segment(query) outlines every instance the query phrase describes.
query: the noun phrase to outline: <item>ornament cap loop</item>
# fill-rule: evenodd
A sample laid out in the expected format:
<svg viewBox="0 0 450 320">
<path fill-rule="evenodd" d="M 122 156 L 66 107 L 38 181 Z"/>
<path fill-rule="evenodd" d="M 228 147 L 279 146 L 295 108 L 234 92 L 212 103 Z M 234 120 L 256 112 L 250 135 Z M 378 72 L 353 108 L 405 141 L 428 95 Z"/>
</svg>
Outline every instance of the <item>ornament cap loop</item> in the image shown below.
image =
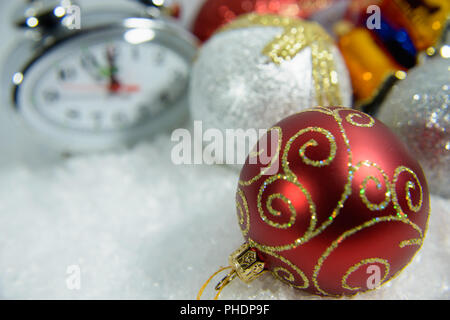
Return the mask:
<svg viewBox="0 0 450 320">
<path fill-rule="evenodd" d="M 219 291 L 229 283 L 233 280 L 234 280 L 237 275 L 235 270 L 232 270 L 215 286 L 215 290 L 218 291 Z"/>
<path fill-rule="evenodd" d="M 216 293 L 214 300 L 218 299 L 223 289 L 233 280 L 238 276 L 244 283 L 249 283 L 265 272 L 265 266 L 264 262 L 260 261 L 255 250 L 249 246 L 246 242 L 229 256 L 229 260 L 230 266 L 224 267 L 221 268 L 217 271 L 204 283 L 197 296 L 197 300 L 199 301 L 205 289 L 215 276 L 224 271 L 231 269 L 231 270 L 215 287 Z"/>
</svg>

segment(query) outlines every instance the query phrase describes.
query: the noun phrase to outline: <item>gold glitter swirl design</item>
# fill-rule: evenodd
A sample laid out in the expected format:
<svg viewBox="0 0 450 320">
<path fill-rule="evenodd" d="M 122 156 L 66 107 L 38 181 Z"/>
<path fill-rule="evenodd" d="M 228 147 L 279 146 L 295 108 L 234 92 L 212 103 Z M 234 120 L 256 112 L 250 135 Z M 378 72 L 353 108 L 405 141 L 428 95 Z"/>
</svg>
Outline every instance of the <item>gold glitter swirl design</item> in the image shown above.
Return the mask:
<svg viewBox="0 0 450 320">
<path fill-rule="evenodd" d="M 310 284 L 308 279 L 302 270 L 288 260 L 282 256 L 272 251 L 263 249 L 262 252 L 275 258 L 279 260 L 290 267 L 302 280 L 302 285 L 294 285 L 295 280 L 295 276 L 290 271 L 283 267 L 277 267 L 273 268 L 272 273 L 276 278 L 287 284 L 292 287 L 299 289 L 304 289 L 309 288 Z M 250 247 L 254 247 L 255 243 L 251 240 L 249 240 Z M 284 276 L 281 276 L 280 273 L 284 273 Z"/>
<path fill-rule="evenodd" d="M 275 267 L 272 272 L 272 273 L 275 277 L 276 278 L 290 286 L 294 287 L 298 289 L 304 289 L 308 287 L 309 287 L 309 281 L 306 276 L 302 273 L 301 274 L 304 285 L 300 286 L 297 286 L 293 283 L 295 282 L 295 278 L 293 274 L 288 270 L 286 268 L 280 267 Z M 280 274 L 285 274 L 283 275 Z"/>
<path fill-rule="evenodd" d="M 294 207 L 289 199 L 283 195 L 276 193 L 269 196 L 266 203 L 266 207 L 271 214 L 275 216 L 280 216 L 281 213 L 273 209 L 271 205 L 274 198 L 283 200 L 288 205 L 290 213 L 291 213 L 289 222 L 284 224 L 275 223 L 269 219 L 264 213 L 262 202 L 262 197 L 265 190 L 269 185 L 276 181 L 283 180 L 292 183 L 303 193 L 306 198 L 308 202 L 311 215 L 311 221 L 307 233 L 308 234 L 313 230 L 315 226 L 316 216 L 316 212 L 315 205 L 312 200 L 311 196 L 304 186 L 296 180 L 291 176 L 278 174 L 270 177 L 264 182 L 260 188 L 257 199 L 257 205 L 258 211 L 262 220 L 269 225 L 276 228 L 285 229 L 290 227 L 294 224 L 297 213 Z"/>
<path fill-rule="evenodd" d="M 316 132 L 324 134 L 328 140 L 330 144 L 330 154 L 328 158 L 324 160 L 310 160 L 305 154 L 307 147 L 317 147 L 318 145 L 317 141 L 313 139 L 310 140 L 301 147 L 299 151 L 299 155 L 306 164 L 316 167 L 328 166 L 334 159 L 336 154 L 337 146 L 333 136 L 329 131 L 322 128 L 314 127 L 308 127 L 308 128 L 301 130 L 289 140 L 288 144 L 290 149 L 290 146 L 295 139 L 301 135 L 307 132 Z"/>
<path fill-rule="evenodd" d="M 260 179 L 263 176 L 268 172 L 276 161 L 278 161 L 282 143 L 282 129 L 279 127 L 273 127 L 268 130 L 267 134 L 273 130 L 277 131 L 277 149 L 275 153 L 270 162 L 270 164 L 257 175 L 254 177 L 248 180 L 239 180 L 238 184 L 241 186 L 248 186 Z"/>
<path fill-rule="evenodd" d="M 414 182 L 410 181 L 406 183 L 405 189 L 407 204 L 409 209 L 414 212 L 419 212 L 422 206 L 423 202 L 423 192 L 422 187 L 418 178 L 416 174 L 410 169 L 404 166 L 400 166 L 395 170 L 394 177 L 394 181 L 392 185 L 392 189 L 394 208 L 396 209 L 398 216 L 406 215 L 401 209 L 398 199 L 395 187 L 401 173 L 406 172 L 412 175 Z M 417 205 L 413 205 L 411 197 L 411 190 L 415 190 L 417 185 L 419 193 L 419 200 Z"/>
<path fill-rule="evenodd" d="M 299 137 L 307 133 L 319 133 L 324 135 L 327 139 L 330 145 L 330 154 L 325 160 L 312 160 L 306 157 L 305 152 L 307 147 L 318 146 L 317 140 L 312 139 L 305 143 L 299 150 L 299 155 L 306 164 L 316 167 L 321 167 L 329 165 L 334 159 L 336 155 L 337 147 L 334 137 L 329 131 L 318 127 L 309 127 L 299 131 L 289 139 L 285 147 L 282 158 L 282 165 L 285 175 L 280 174 L 269 177 L 263 184 L 260 189 L 258 194 L 257 203 L 258 211 L 262 220 L 271 226 L 276 228 L 285 229 L 290 227 L 294 224 L 297 213 L 290 200 L 280 194 L 270 195 L 266 203 L 266 207 L 271 214 L 275 216 L 280 216 L 280 212 L 272 209 L 271 204 L 274 198 L 280 199 L 287 203 L 291 214 L 289 222 L 284 224 L 280 224 L 272 221 L 264 214 L 262 203 L 262 195 L 268 185 L 278 180 L 284 180 L 293 184 L 303 193 L 307 200 L 311 217 L 309 227 L 303 236 L 297 239 L 293 243 L 283 246 L 270 246 L 260 245 L 260 247 L 272 250 L 281 251 L 290 249 L 303 243 L 309 240 L 313 235 L 317 220 L 316 207 L 309 192 L 298 180 L 297 176 L 290 170 L 287 158 L 293 142 Z"/>
<path fill-rule="evenodd" d="M 418 232 L 420 240 L 423 236 L 422 229 L 408 219 L 403 217 L 391 216 L 386 216 L 384 217 L 378 217 L 368 221 L 363 224 L 349 230 L 340 235 L 325 251 L 319 259 L 314 269 L 314 272 L 312 277 L 312 281 L 316 289 L 322 294 L 328 296 L 334 296 L 331 294 L 326 292 L 322 289 L 320 287 L 317 280 L 322 266 L 325 261 L 332 252 L 346 239 L 356 233 L 362 230 L 370 227 L 379 223 L 386 222 L 400 222 L 408 225 Z"/>
<path fill-rule="evenodd" d="M 344 191 L 334 210 L 325 222 L 311 233 L 305 242 L 319 234 L 329 226 L 339 214 L 341 209 L 343 208 L 346 200 L 352 193 L 352 187 L 351 189 L 355 169 L 352 165 L 353 160 L 353 156 L 351 150 L 350 143 L 342 124 L 343 121 L 339 114 L 339 112 L 343 110 L 348 112 L 349 108 L 335 108 L 334 110 L 326 107 L 319 106 L 307 111 L 310 112 L 320 112 L 328 115 L 333 117 L 339 127 L 340 132 L 344 141 L 345 147 L 347 153 L 348 161 L 348 174 L 347 181 L 344 187 Z M 287 160 L 287 151 L 283 155 L 282 161 L 284 170 L 287 170 L 292 173 L 289 168 L 289 164 Z"/>
<path fill-rule="evenodd" d="M 374 126 L 375 122 L 375 120 L 370 116 L 366 114 L 358 113 L 352 113 L 348 115 L 347 114 L 346 121 L 355 126 L 360 127 L 364 127 L 369 128 Z M 369 120 L 369 122 L 364 124 L 365 123 L 361 123 L 354 121 L 353 117 L 362 118 L 368 118 Z"/>
<path fill-rule="evenodd" d="M 423 234 L 419 239 L 411 239 L 409 240 L 403 241 L 398 245 L 402 248 L 411 245 L 418 245 L 420 250 L 420 248 L 423 244 L 423 240 L 424 236 L 428 229 L 429 225 L 430 216 L 431 208 L 429 207 L 428 206 L 426 224 L 424 229 Z M 418 250 L 417 249 L 410 261 L 395 273 L 391 278 L 392 279 L 397 277 L 413 260 L 415 256 L 420 251 Z"/>
<path fill-rule="evenodd" d="M 362 266 L 368 264 L 373 264 L 377 263 L 382 264 L 385 266 L 385 271 L 383 277 L 379 280 L 380 285 L 384 282 L 389 274 L 390 270 L 390 265 L 388 261 L 384 259 L 378 258 L 368 258 L 370 259 L 365 259 L 361 261 L 353 266 L 347 271 L 342 279 L 341 283 L 343 288 L 354 291 L 359 290 L 362 288 L 360 287 L 351 287 L 347 284 L 347 280 L 351 274 L 357 270 Z"/>
<path fill-rule="evenodd" d="M 399 244 L 400 249 L 401 248 L 403 248 L 407 246 L 417 245 L 420 246 L 422 245 L 422 239 L 411 239 L 403 241 Z"/>
<path fill-rule="evenodd" d="M 366 195 L 368 181 L 371 180 L 375 182 L 377 190 L 381 190 L 382 188 L 381 182 L 379 181 L 377 177 L 371 176 L 367 176 L 363 181 L 361 185 L 359 194 L 362 201 L 370 211 L 378 211 L 383 210 L 387 207 L 391 200 L 391 188 L 388 176 L 382 169 L 382 168 L 375 163 L 368 161 L 362 161 L 356 166 L 356 170 L 363 166 L 368 167 L 373 167 L 377 169 L 381 174 L 383 178 L 386 189 L 385 195 L 385 199 L 379 204 L 374 204 L 368 199 Z"/>
<path fill-rule="evenodd" d="M 273 194 L 268 197 L 268 198 L 266 206 L 271 214 L 275 216 L 281 216 L 281 212 L 277 211 L 272 208 L 272 201 L 275 199 L 279 199 L 281 200 L 288 205 L 291 215 L 289 222 L 285 224 L 282 224 L 274 223 L 269 220 L 267 222 L 273 226 L 279 228 L 288 228 L 292 226 L 295 222 L 296 216 L 296 211 L 291 202 L 288 198 L 281 194 Z"/>
<path fill-rule="evenodd" d="M 272 272 L 276 278 L 277 278 L 283 282 L 284 282 L 290 285 L 295 281 L 295 278 L 292 273 L 285 268 L 281 267 L 275 267 Z M 285 276 L 281 276 L 279 272 L 287 274 Z"/>
<path fill-rule="evenodd" d="M 244 216 L 245 218 L 245 225 L 245 229 L 241 229 L 244 236 L 244 237 L 247 235 L 250 228 L 250 215 L 247 201 L 244 192 L 240 189 L 238 189 L 238 194 L 241 199 L 244 208 L 243 209 L 239 201 L 236 201 L 236 205 L 239 213 L 238 217 L 240 226 L 244 225 Z"/>
<path fill-rule="evenodd" d="M 279 27 L 283 29 L 282 33 L 278 35 L 263 49 L 262 53 L 270 58 L 275 64 L 279 65 L 283 62 L 292 60 L 299 52 L 308 47 L 311 47 L 312 73 L 315 85 L 316 98 L 319 105 L 342 105 L 342 99 L 340 93 L 338 75 L 335 65 L 334 56 L 332 50 L 334 45 L 333 40 L 323 28 L 315 22 L 305 21 L 295 18 L 272 15 L 260 15 L 252 13 L 240 17 L 219 30 L 219 32 L 244 28 L 255 26 L 274 27 Z"/>
<path fill-rule="evenodd" d="M 320 227 L 316 228 L 317 218 L 316 207 L 309 193 L 300 183 L 296 175 L 290 170 L 288 159 L 288 154 L 294 139 L 298 137 L 308 131 L 320 132 L 327 136 L 328 131 L 319 127 L 311 127 L 301 130 L 294 136 L 295 138 L 291 137 L 285 147 L 282 157 L 282 167 L 285 175 L 278 174 L 277 176 L 273 176 L 268 179 L 270 181 L 276 177 L 281 178 L 295 184 L 300 188 L 302 192 L 307 198 L 311 215 L 311 220 L 310 225 L 305 234 L 289 244 L 280 246 L 272 246 L 260 244 L 255 242 L 255 247 L 261 250 L 269 250 L 278 252 L 292 249 L 308 241 L 312 238 L 319 234 L 329 226 L 338 215 L 340 211 L 344 206 L 345 201 L 350 195 L 352 191 L 351 186 L 355 169 L 352 165 L 352 155 L 349 142 L 342 124 L 342 119 L 339 114 L 339 111 L 348 111 L 348 108 L 337 108 L 333 110 L 328 108 L 319 106 L 303 112 L 320 112 L 332 116 L 338 124 L 346 146 L 348 161 L 349 175 L 340 200 L 330 216 Z M 330 152 L 336 151 L 338 147 L 333 136 Z M 258 199 L 258 207 L 261 207 L 260 197 Z M 260 190 L 260 194 L 264 188 L 264 184 Z M 329 159 L 331 155 L 334 160 L 335 155 L 330 154 Z M 326 162 L 331 164 L 332 160 Z M 336 148 L 333 148 L 333 144 L 336 145 Z"/>
</svg>

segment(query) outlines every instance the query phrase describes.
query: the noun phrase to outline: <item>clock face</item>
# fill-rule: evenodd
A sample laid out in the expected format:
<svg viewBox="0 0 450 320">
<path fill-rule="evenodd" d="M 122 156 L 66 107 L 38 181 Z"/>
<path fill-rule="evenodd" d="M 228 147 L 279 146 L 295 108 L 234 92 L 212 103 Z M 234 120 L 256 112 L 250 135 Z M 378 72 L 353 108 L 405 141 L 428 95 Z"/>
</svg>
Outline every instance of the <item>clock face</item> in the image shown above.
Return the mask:
<svg viewBox="0 0 450 320">
<path fill-rule="evenodd" d="M 164 39 L 159 39 L 151 29 L 125 31 L 122 29 L 93 31 L 67 39 L 52 48 L 32 63 L 23 74 L 23 80 L 17 90 L 16 96 L 18 109 L 23 115 L 36 129 L 58 135 L 58 130 L 73 134 L 105 135 L 123 133 L 146 126 L 175 105 L 185 95 L 188 86 L 190 66 L 190 58 L 167 45 Z"/>
</svg>

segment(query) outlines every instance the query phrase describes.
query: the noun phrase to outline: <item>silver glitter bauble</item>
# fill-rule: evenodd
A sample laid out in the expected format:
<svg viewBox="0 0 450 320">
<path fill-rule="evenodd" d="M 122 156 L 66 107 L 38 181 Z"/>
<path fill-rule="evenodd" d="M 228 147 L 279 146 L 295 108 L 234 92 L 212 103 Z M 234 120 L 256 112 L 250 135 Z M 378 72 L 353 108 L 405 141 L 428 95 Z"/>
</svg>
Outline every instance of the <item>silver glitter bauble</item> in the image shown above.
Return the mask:
<svg viewBox="0 0 450 320">
<path fill-rule="evenodd" d="M 203 128 L 216 128 L 223 131 L 227 129 L 266 129 L 289 115 L 317 105 L 339 105 L 350 106 L 352 99 L 351 82 L 344 62 L 332 39 L 318 24 L 297 19 L 270 15 L 262 15 L 250 14 L 237 19 L 214 35 L 201 49 L 193 68 L 190 91 L 191 112 L 193 120 L 203 120 Z"/>
<path fill-rule="evenodd" d="M 430 192 L 450 198 L 450 121 L 449 104 L 450 82 L 450 59 L 444 59 L 439 57 L 428 61 L 422 65 L 410 71 L 406 79 L 394 86 L 391 92 L 382 106 L 378 114 L 378 118 L 391 128 L 404 141 L 411 152 L 420 162 L 426 174 Z"/>
</svg>

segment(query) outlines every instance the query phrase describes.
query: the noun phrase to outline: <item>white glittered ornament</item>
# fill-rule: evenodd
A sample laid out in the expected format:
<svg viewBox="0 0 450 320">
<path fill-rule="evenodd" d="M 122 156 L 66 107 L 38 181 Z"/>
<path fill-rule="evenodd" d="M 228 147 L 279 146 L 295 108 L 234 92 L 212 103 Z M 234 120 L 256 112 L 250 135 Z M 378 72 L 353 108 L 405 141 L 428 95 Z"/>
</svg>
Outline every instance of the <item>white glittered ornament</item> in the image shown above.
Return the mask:
<svg viewBox="0 0 450 320">
<path fill-rule="evenodd" d="M 449 108 L 450 80 L 450 59 L 435 58 L 408 72 L 407 78 L 394 87 L 379 111 L 377 117 L 392 129 L 405 143 L 411 152 L 421 164 L 426 175 L 431 192 L 446 197 L 450 197 L 450 140 L 450 112 Z"/>
<path fill-rule="evenodd" d="M 214 35 L 201 49 L 197 60 L 194 64 L 190 87 L 190 100 L 192 119 L 203 121 L 203 128 L 217 128 L 223 132 L 227 129 L 266 129 L 282 119 L 292 114 L 317 105 L 339 105 L 350 106 L 352 99 L 351 82 L 344 62 L 332 39 L 317 23 L 279 16 L 250 14 L 237 19 Z"/>
</svg>

